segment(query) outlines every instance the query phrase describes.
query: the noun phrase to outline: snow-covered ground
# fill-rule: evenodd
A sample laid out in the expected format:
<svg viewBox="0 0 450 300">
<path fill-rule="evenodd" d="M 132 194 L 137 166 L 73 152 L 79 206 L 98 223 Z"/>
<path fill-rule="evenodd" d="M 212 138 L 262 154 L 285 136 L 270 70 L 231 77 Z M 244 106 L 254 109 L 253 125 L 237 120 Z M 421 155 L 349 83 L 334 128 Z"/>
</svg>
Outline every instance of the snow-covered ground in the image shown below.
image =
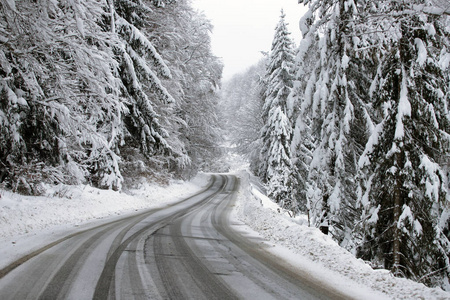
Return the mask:
<svg viewBox="0 0 450 300">
<path fill-rule="evenodd" d="M 236 222 L 242 221 L 250 226 L 254 234 L 259 235 L 269 242 L 274 254 L 289 260 L 291 264 L 309 273 L 313 277 L 320 279 L 344 291 L 351 291 L 353 296 L 360 299 L 450 299 L 450 293 L 446 292 L 439 288 L 430 288 L 410 280 L 394 277 L 386 270 L 374 270 L 362 260 L 356 258 L 349 252 L 342 248 L 328 236 L 321 233 L 320 229 L 308 227 L 306 218 L 291 219 L 287 213 L 280 211 L 278 206 L 264 195 L 252 184 L 250 174 L 242 171 L 237 173 L 241 180 L 241 187 L 233 217 Z"/>
<path fill-rule="evenodd" d="M 126 193 L 97 189 L 86 185 L 72 186 L 61 186 L 49 187 L 45 196 L 33 197 L 16 194 L 0 189 L 0 269 L 4 267 L 9 263 L 72 232 L 97 225 L 103 222 L 135 213 L 140 210 L 158 208 L 180 200 L 198 191 L 207 184 L 209 176 L 201 174 L 190 182 L 172 181 L 169 186 L 149 185 L 142 185 L 140 189 L 130 191 Z"/>
<path fill-rule="evenodd" d="M 357 298 L 366 299 L 450 299 L 450 294 L 438 289 L 431 289 L 409 280 L 394 278 L 389 272 L 381 270 L 372 270 L 368 265 L 337 245 L 331 238 L 322 234 L 319 230 L 302 224 L 302 220 L 294 220 L 278 210 L 277 206 L 266 197 L 252 184 L 248 173 L 242 170 L 235 173 L 241 178 L 241 187 L 232 217 L 237 229 L 251 235 L 259 235 L 265 238 L 274 254 L 287 258 L 292 266 L 300 268 L 312 276 L 345 291 L 350 292 Z M 27 197 L 0 190 L 0 269 L 12 261 L 52 241 L 56 240 L 69 232 L 93 226 L 99 223 L 144 209 L 161 207 L 179 200 L 196 192 L 206 185 L 208 176 L 203 173 L 190 182 L 173 181 L 169 187 L 152 186 L 148 185 L 126 194 L 117 192 L 100 190 L 87 186 L 63 187 L 51 188 L 46 197 Z"/>
</svg>

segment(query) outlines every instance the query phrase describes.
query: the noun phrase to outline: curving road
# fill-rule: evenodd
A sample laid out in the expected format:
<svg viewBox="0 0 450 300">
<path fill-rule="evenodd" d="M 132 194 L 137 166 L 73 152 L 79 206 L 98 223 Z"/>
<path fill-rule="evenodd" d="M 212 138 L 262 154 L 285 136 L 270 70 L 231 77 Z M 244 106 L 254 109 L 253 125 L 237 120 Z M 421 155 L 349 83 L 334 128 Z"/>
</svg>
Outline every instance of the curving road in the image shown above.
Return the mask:
<svg viewBox="0 0 450 300">
<path fill-rule="evenodd" d="M 0 270 L 0 299 L 188 299 L 349 299 L 330 288 L 326 287 L 271 255 L 258 240 L 246 238 L 232 227 L 229 216 L 239 187 L 239 179 L 230 175 L 213 175 L 208 187 L 183 201 L 161 209 L 147 211 L 70 235 L 36 251 Z"/>
</svg>

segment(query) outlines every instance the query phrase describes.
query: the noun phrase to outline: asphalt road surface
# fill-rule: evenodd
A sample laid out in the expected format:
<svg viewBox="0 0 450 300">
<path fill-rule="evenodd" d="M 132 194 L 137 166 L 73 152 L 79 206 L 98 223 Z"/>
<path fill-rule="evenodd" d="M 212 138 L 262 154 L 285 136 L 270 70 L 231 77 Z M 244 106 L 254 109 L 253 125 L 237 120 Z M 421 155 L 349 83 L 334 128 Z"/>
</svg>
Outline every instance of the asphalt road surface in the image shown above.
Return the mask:
<svg viewBox="0 0 450 300">
<path fill-rule="evenodd" d="M 239 189 L 239 180 L 233 175 L 212 175 L 209 186 L 195 195 L 180 202 L 161 209 L 151 210 L 69 235 L 30 254 L 0 270 L 0 299 L 164 299 L 349 299 L 330 287 L 325 287 L 323 283 L 310 278 L 307 273 L 297 270 L 265 250 L 266 244 L 256 238 L 248 238 L 232 225 L 229 216 Z"/>
</svg>

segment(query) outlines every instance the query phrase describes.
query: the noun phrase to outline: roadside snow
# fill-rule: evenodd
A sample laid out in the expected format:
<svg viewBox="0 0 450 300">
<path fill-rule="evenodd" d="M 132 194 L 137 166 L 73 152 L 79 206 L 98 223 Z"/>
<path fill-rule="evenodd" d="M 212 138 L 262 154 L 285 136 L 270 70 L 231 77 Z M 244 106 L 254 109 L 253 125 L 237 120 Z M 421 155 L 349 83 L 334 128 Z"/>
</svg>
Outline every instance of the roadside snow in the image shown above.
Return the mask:
<svg viewBox="0 0 450 300">
<path fill-rule="evenodd" d="M 106 221 L 111 221 L 116 217 L 130 215 L 140 210 L 158 208 L 180 200 L 198 191 L 207 184 L 209 176 L 202 173 L 190 182 L 178 181 L 172 181 L 169 186 L 149 185 L 143 185 L 139 190 L 132 190 L 126 193 L 98 189 L 85 185 L 48 187 L 47 195 L 40 197 L 23 196 L 0 189 L 0 269 L 4 267 L 9 263 L 29 253 L 74 231 L 94 226 Z"/>
<path fill-rule="evenodd" d="M 438 289 L 431 289 L 409 280 L 394 278 L 387 270 L 373 270 L 361 260 L 356 259 L 353 255 L 337 245 L 330 237 L 322 234 L 318 229 L 307 227 L 307 217 L 292 219 L 260 191 L 261 187 L 244 170 L 236 173 L 241 178 L 241 186 L 232 218 L 239 230 L 245 229 L 248 234 L 261 236 L 268 241 L 272 252 L 286 260 L 293 266 L 324 282 L 350 294 L 357 299 L 450 299 L 450 294 Z M 61 186 L 49 189 L 48 195 L 41 197 L 28 197 L 0 190 L 0 270 L 9 263 L 35 250 L 72 232 L 97 225 L 143 209 L 163 207 L 195 193 L 207 184 L 209 176 L 202 173 L 190 182 L 174 181 L 167 187 L 148 185 L 128 193 L 100 190 L 82 185 L 73 187 Z M 233 158 L 236 164 L 235 169 L 242 168 L 243 162 Z"/>
<path fill-rule="evenodd" d="M 450 299 L 450 294 L 438 288 L 429 288 L 422 284 L 410 280 L 393 277 L 388 270 L 374 270 L 362 260 L 355 258 L 352 254 L 341 247 L 328 236 L 321 233 L 319 229 L 308 227 L 307 217 L 292 219 L 275 204 L 252 185 L 253 178 L 245 171 L 240 171 L 236 173 L 241 180 L 241 186 L 233 217 L 233 223 L 245 223 L 253 230 L 253 234 L 259 235 L 269 242 L 272 247 L 272 253 L 284 259 L 288 259 L 291 264 L 309 273 L 313 277 L 327 284 L 347 293 L 357 299 Z M 241 225 L 238 230 L 243 230 Z"/>
</svg>

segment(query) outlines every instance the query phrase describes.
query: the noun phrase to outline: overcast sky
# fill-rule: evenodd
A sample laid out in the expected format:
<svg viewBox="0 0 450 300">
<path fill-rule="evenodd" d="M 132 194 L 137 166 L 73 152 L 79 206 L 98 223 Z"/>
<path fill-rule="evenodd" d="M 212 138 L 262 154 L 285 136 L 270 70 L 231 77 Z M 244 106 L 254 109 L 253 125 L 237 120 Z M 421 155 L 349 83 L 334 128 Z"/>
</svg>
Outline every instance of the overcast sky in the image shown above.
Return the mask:
<svg viewBox="0 0 450 300">
<path fill-rule="evenodd" d="M 301 4 L 297 4 L 298 0 L 193 0 L 193 6 L 204 12 L 207 18 L 211 20 L 214 26 L 214 30 L 212 34 L 212 46 L 214 54 L 222 58 L 225 66 L 224 71 L 224 79 L 226 80 L 236 73 L 242 72 L 262 58 L 260 51 L 269 51 L 271 46 L 275 31 L 275 27 L 279 20 L 281 8 L 283 8 L 286 15 L 286 19 L 289 24 L 289 29 L 292 34 L 291 36 L 298 46 L 301 36 L 298 24 L 301 17 L 307 9 Z"/>
</svg>

